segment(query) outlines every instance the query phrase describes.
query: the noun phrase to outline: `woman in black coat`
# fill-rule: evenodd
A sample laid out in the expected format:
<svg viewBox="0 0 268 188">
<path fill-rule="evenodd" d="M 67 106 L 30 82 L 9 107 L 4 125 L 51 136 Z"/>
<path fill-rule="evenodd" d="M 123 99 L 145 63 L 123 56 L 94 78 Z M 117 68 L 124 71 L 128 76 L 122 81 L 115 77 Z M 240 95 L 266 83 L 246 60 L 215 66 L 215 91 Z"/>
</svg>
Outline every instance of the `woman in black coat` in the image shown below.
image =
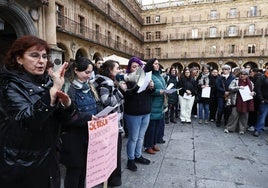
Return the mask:
<svg viewBox="0 0 268 188">
<path fill-rule="evenodd" d="M 56 188 L 60 187 L 60 180 L 57 153 L 57 145 L 60 127 L 62 123 L 69 120 L 75 113 L 74 108 L 69 97 L 61 91 L 64 81 L 64 74 L 67 63 L 64 63 L 55 73 L 50 69 L 51 80 L 47 71 L 51 65 L 48 59 L 49 48 L 46 42 L 34 36 L 23 36 L 14 42 L 7 54 L 4 66 L 0 74 L 2 98 L 1 104 L 7 116 L 6 129 L 1 129 L 0 162 L 0 188 Z"/>
</svg>

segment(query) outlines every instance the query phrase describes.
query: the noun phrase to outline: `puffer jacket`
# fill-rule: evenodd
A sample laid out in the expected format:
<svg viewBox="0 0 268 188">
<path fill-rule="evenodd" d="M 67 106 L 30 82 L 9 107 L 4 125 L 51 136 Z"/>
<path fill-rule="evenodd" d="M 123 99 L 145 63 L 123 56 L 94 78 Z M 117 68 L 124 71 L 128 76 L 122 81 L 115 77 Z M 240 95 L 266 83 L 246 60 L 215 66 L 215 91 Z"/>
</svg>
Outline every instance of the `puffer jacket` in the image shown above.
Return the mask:
<svg viewBox="0 0 268 188">
<path fill-rule="evenodd" d="M 66 109 L 65 109 L 59 104 L 52 107 L 50 105 L 50 95 L 49 90 L 52 85 L 52 82 L 47 75 L 43 77 L 31 75 L 25 72 L 11 72 L 6 69 L 0 71 L 1 89 L 4 99 L 1 103 L 9 119 L 7 123 L 8 128 L 6 132 L 0 147 L 0 176 L 7 172 L 5 170 L 5 164 L 9 164 L 9 169 L 16 168 L 16 174 L 12 174 L 15 176 L 20 176 L 24 168 L 39 168 L 48 178 L 54 186 L 58 187 L 59 180 L 57 176 L 59 171 L 57 164 L 57 146 L 60 128 L 62 122 L 67 121 L 76 113 L 73 105 Z"/>
</svg>

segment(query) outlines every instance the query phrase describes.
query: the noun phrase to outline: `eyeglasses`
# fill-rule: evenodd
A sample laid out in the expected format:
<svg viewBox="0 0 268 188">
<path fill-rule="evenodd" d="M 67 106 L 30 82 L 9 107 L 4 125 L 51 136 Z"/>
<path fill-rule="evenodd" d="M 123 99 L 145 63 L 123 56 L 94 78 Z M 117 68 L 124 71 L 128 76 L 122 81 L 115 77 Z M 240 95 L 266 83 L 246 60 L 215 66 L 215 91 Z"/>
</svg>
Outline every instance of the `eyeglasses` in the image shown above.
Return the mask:
<svg viewBox="0 0 268 188">
<path fill-rule="evenodd" d="M 29 53 L 24 53 L 26 54 L 35 60 L 37 60 L 37 61 L 41 59 L 41 57 L 46 60 L 48 60 L 49 56 L 48 54 L 41 54 L 37 52 L 33 52 Z"/>
</svg>

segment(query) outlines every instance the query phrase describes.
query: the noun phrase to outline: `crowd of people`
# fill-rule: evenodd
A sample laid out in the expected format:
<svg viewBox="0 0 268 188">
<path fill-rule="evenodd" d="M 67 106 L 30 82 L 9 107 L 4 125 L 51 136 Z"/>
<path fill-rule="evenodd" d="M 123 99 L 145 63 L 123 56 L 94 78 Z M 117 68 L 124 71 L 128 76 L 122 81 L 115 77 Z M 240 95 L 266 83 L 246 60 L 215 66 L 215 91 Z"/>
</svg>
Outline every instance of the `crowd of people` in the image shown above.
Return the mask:
<svg viewBox="0 0 268 188">
<path fill-rule="evenodd" d="M 85 188 L 88 140 L 87 121 L 99 119 L 95 115 L 108 105 L 116 108 L 110 113 L 117 112 L 118 116 L 117 166 L 108 179 L 108 186 L 118 186 L 122 185 L 121 174 L 121 161 L 122 139 L 124 131 L 127 138 L 127 168 L 132 171 L 138 171 L 137 163 L 145 165 L 150 165 L 150 160 L 142 156 L 143 151 L 153 156 L 162 148 L 158 145 L 164 143 L 165 124 L 173 123 L 178 124 L 178 120 L 184 125 L 192 124 L 192 118 L 196 115 L 199 124 L 212 125 L 214 121 L 217 127 L 224 127 L 224 133 L 237 132 L 242 135 L 249 131 L 255 136 L 259 136 L 267 125 L 268 109 L 268 64 L 263 71 L 257 68 L 246 67 L 233 69 L 227 64 L 221 67 L 222 72 L 205 64 L 200 70 L 196 67 L 185 67 L 182 71 L 173 66 L 164 71 L 160 67 L 160 62 L 155 58 L 148 60 L 145 65 L 138 57 L 130 57 L 125 73 L 120 72 L 120 62 L 112 60 L 103 61 L 101 57 L 95 57 L 95 63 L 84 57 L 79 57 L 63 63 L 56 71 L 49 59 L 50 50 L 47 42 L 34 36 L 23 36 L 15 41 L 9 50 L 0 71 L 1 111 L 0 154 L 0 187 L 17 188 L 45 188 L 60 188 L 60 176 L 59 163 L 63 164 L 66 169 L 64 188 Z M 151 72 L 151 81 L 140 91 L 141 87 L 138 83 L 141 72 L 146 73 Z"/>
</svg>

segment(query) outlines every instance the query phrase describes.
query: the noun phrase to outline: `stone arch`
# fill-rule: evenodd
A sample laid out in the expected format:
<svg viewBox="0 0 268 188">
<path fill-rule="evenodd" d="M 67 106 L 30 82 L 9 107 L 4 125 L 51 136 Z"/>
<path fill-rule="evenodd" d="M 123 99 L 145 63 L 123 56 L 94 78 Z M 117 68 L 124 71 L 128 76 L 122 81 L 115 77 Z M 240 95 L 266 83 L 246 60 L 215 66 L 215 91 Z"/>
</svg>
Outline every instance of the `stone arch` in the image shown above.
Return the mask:
<svg viewBox="0 0 268 188">
<path fill-rule="evenodd" d="M 226 64 L 232 67 L 230 68 L 232 69 L 236 67 L 238 67 L 238 65 L 234 62 L 230 61 L 229 60 Z"/>
<path fill-rule="evenodd" d="M 250 61 L 246 62 L 243 66 L 244 68 L 248 65 L 250 65 L 251 68 L 258 68 L 258 67 L 257 63 L 256 63 L 252 61 Z"/>
<path fill-rule="evenodd" d="M 198 67 L 199 71 L 200 69 L 201 68 L 199 64 L 195 62 L 193 62 L 188 65 L 189 68 Z"/>
<path fill-rule="evenodd" d="M 86 49 L 85 51 L 83 48 L 79 48 L 81 49 L 78 49 L 76 53 L 75 58 L 76 59 L 79 57 L 87 57 Z"/>
<path fill-rule="evenodd" d="M 0 18 L 1 18 L 10 24 L 14 29 L 17 37 L 20 37 L 24 35 L 33 35 L 38 36 L 38 34 L 35 26 L 33 22 L 33 21 L 29 15 L 20 5 L 13 1 L 10 1 L 0 0 Z"/>
<path fill-rule="evenodd" d="M 175 63 L 173 63 L 172 66 L 173 66 L 181 73 L 182 72 L 184 67 L 183 66 L 181 63 L 177 62 Z"/>
<path fill-rule="evenodd" d="M 215 69 L 219 70 L 219 67 L 217 63 L 213 62 L 208 62 L 207 65 L 209 65 L 211 70 Z"/>
<path fill-rule="evenodd" d="M 62 62 L 67 61 L 69 61 L 70 60 L 71 56 L 69 53 L 68 48 L 65 44 L 61 43 L 57 43 L 57 45 L 62 51 Z"/>
</svg>

